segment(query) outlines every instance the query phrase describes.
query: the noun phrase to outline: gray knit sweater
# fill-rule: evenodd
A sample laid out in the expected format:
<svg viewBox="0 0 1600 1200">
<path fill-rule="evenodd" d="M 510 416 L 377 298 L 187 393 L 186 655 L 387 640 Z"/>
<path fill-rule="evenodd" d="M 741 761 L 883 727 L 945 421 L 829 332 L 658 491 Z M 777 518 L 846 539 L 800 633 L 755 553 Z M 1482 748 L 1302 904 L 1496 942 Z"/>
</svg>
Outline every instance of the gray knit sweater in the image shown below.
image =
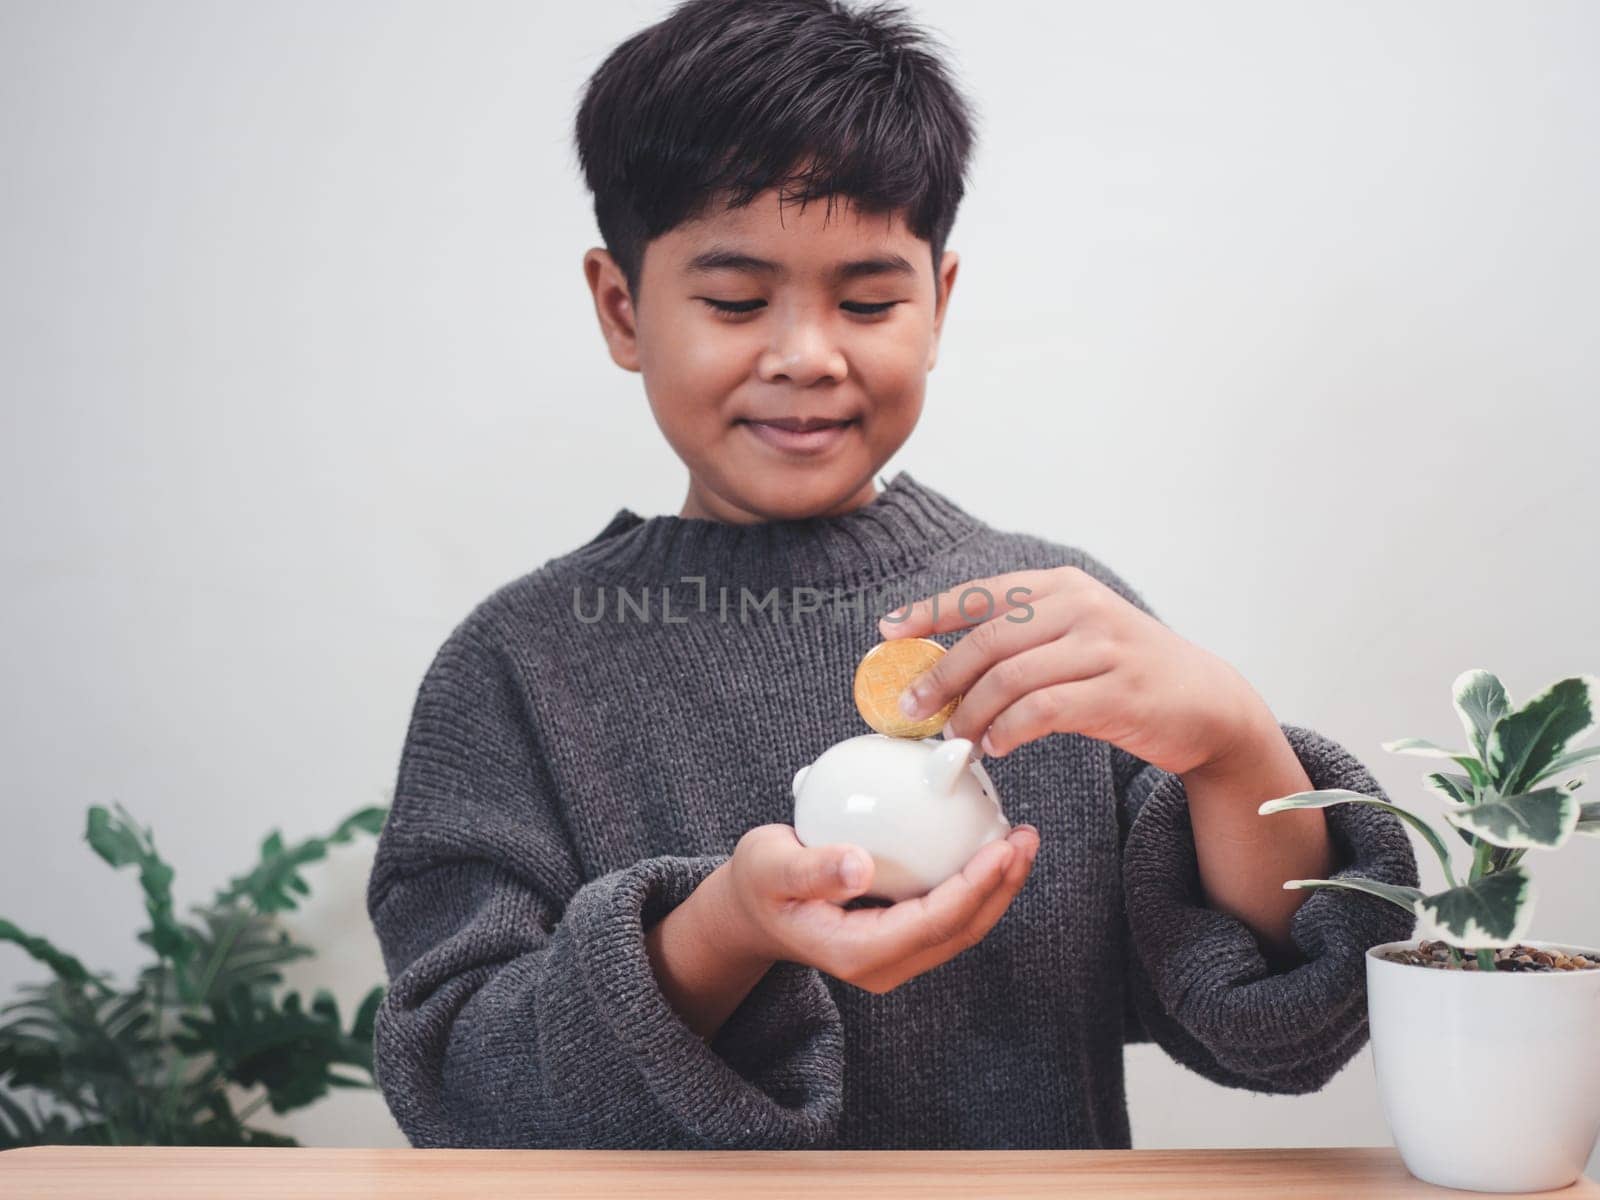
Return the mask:
<svg viewBox="0 0 1600 1200">
<path fill-rule="evenodd" d="M 1377 898 L 1327 888 L 1308 893 L 1291 924 L 1297 955 L 1269 960 L 1241 921 L 1204 906 L 1182 780 L 1095 738 L 1057 733 L 985 762 L 1011 821 L 1036 824 L 1042 843 L 1028 883 L 980 945 L 880 996 L 795 962 L 777 962 L 708 1044 L 681 1020 L 657 988 L 642 933 L 688 895 L 753 825 L 792 820 L 791 776 L 833 742 L 867 731 L 850 702 L 854 668 L 889 609 L 970 579 L 1016 569 L 1078 565 L 1148 612 L 1143 600 L 1107 567 L 1080 549 L 993 528 L 902 470 L 871 503 L 841 516 L 743 525 L 622 510 L 588 543 L 497 589 L 452 630 L 421 681 L 366 897 L 391 982 L 375 1026 L 376 1079 L 399 1126 L 415 1146 L 585 1148 L 1121 1148 L 1130 1146 L 1122 1045 L 1153 1039 L 1176 1061 L 1221 1085 L 1282 1094 L 1318 1090 L 1366 1042 L 1364 948 L 1412 935 L 1412 918 Z M 1342 874 L 1417 885 L 1415 856 L 1400 822 L 1370 805 L 1325 809 Z M 1383 795 L 1374 777 L 1342 746 L 1308 728 L 1282 725 L 1314 786 Z"/>
</svg>

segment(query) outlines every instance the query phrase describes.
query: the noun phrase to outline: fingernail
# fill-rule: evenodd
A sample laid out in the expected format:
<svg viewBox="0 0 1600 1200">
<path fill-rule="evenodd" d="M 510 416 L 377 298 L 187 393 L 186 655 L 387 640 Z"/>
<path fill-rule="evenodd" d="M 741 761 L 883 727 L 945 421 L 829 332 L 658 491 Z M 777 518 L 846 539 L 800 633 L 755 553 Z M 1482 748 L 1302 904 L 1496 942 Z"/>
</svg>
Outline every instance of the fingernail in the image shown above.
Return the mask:
<svg viewBox="0 0 1600 1200">
<path fill-rule="evenodd" d="M 914 684 L 907 687 L 901 694 L 899 701 L 899 706 L 902 713 L 909 717 L 918 716 L 923 705 L 923 688 Z"/>
<path fill-rule="evenodd" d="M 838 868 L 839 878 L 844 885 L 852 888 L 860 886 L 864 880 L 866 867 L 858 854 L 852 853 L 843 857 Z"/>
<path fill-rule="evenodd" d="M 991 741 L 989 733 L 986 731 L 981 740 L 981 744 L 984 751 L 987 755 L 999 757 Z"/>
</svg>

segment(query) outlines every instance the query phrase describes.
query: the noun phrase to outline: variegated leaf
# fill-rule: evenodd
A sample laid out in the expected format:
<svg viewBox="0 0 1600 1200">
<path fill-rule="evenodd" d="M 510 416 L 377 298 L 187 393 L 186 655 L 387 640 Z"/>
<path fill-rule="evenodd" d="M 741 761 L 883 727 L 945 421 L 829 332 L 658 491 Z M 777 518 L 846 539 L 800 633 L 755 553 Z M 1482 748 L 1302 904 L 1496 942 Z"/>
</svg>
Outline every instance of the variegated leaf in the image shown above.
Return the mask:
<svg viewBox="0 0 1600 1200">
<path fill-rule="evenodd" d="M 1500 680 L 1490 672 L 1480 669 L 1472 669 L 1462 673 L 1453 683 L 1452 691 L 1454 704 L 1470 743 L 1479 757 L 1484 759 L 1488 737 L 1495 724 L 1511 710 L 1510 700 Z"/>
<path fill-rule="evenodd" d="M 1475 784 L 1481 786 L 1488 781 L 1488 771 L 1475 755 L 1442 747 L 1428 740 L 1419 738 L 1404 738 L 1380 744 L 1386 752 L 1413 754 L 1422 756 L 1450 758 L 1466 771 Z"/>
<path fill-rule="evenodd" d="M 1581 804 L 1578 821 L 1573 831 L 1577 834 L 1587 836 L 1600 837 L 1600 800 Z"/>
<path fill-rule="evenodd" d="M 1453 879 L 1448 851 L 1439 836 L 1428 823 L 1412 813 L 1380 799 L 1347 789 L 1320 789 L 1293 794 L 1264 802 L 1258 808 L 1258 814 L 1265 815 L 1292 809 L 1323 808 L 1342 803 L 1362 803 L 1391 813 L 1416 829 L 1437 855 L 1447 878 Z"/>
<path fill-rule="evenodd" d="M 1469 776 L 1438 772 L 1426 775 L 1423 781 L 1425 788 L 1439 795 L 1447 805 L 1470 805 L 1476 802 L 1476 792 Z M 1456 832 L 1466 845 L 1475 849 L 1478 842 L 1476 836 L 1466 829 L 1452 825 L 1452 829 Z"/>
<path fill-rule="evenodd" d="M 1563 772 L 1579 765 L 1600 760 L 1600 744 L 1569 752 L 1554 761 L 1541 771 L 1533 783 Z"/>
<path fill-rule="evenodd" d="M 1569 791 L 1560 786 L 1517 795 L 1492 798 L 1473 806 L 1446 808 L 1443 814 L 1446 821 L 1499 847 L 1552 849 L 1560 846 L 1571 836 L 1578 819 L 1579 805 Z"/>
<path fill-rule="evenodd" d="M 1428 930 L 1423 936 L 1436 937 L 1459 947 L 1495 948 L 1513 945 L 1525 935 L 1532 916 L 1533 900 L 1530 875 L 1519 865 L 1484 876 L 1478 880 L 1423 899 L 1419 902 L 1418 913 Z"/>
<path fill-rule="evenodd" d="M 1403 738 L 1382 743 L 1382 748 L 1387 752 L 1414 754 L 1423 756 L 1459 759 L 1465 756 L 1465 752 L 1442 747 L 1426 739 L 1416 738 Z"/>
<path fill-rule="evenodd" d="M 1475 791 L 1469 776 L 1440 772 L 1433 772 L 1424 777 L 1424 786 L 1439 795 L 1446 803 L 1465 806 L 1469 806 L 1476 801 Z"/>
<path fill-rule="evenodd" d="M 1593 675 L 1581 675 L 1558 681 L 1518 710 L 1502 718 L 1490 734 L 1486 762 L 1503 794 L 1527 792 L 1529 785 L 1566 753 L 1572 742 L 1596 727 L 1596 707 L 1600 705 L 1600 679 Z"/>
<path fill-rule="evenodd" d="M 1341 878 L 1328 880 L 1294 879 L 1288 880 L 1282 885 L 1285 890 L 1328 888 L 1356 891 L 1383 899 L 1417 915 L 1425 895 L 1420 889 L 1403 885 L 1390 884 L 1355 876 L 1346 876 Z"/>
</svg>

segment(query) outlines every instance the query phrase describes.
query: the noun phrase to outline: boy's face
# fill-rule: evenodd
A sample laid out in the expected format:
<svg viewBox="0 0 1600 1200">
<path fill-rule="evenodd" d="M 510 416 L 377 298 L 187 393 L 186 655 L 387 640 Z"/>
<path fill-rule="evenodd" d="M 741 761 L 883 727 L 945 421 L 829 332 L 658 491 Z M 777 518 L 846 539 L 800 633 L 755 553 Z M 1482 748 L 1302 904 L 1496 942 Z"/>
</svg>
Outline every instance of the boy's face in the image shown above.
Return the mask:
<svg viewBox="0 0 1600 1200">
<path fill-rule="evenodd" d="M 874 499 L 874 475 L 910 435 L 920 414 L 927 372 L 935 365 L 939 334 L 959 260 L 947 250 L 935 285 L 929 243 L 911 234 L 900 216 L 866 215 L 847 200 L 790 202 L 780 211 L 776 188 L 736 210 L 722 206 L 647 243 L 635 305 L 623 275 L 605 249 L 591 249 L 584 266 L 611 355 L 620 366 L 641 373 L 655 420 L 692 476 L 682 515 L 740 523 L 842 513 Z M 787 432 L 766 422 L 837 422 L 813 433 Z"/>
</svg>

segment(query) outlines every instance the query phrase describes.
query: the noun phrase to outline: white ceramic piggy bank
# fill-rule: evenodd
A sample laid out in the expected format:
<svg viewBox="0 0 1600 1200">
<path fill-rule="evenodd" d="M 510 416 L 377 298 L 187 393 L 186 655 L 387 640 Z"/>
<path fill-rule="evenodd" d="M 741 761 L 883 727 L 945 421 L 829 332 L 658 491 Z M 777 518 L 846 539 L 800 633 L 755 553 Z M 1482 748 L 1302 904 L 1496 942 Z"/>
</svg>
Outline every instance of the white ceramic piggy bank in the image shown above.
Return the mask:
<svg viewBox="0 0 1600 1200">
<path fill-rule="evenodd" d="M 922 895 L 959 871 L 985 843 L 1005 837 L 1012 827 L 1002 812 L 993 782 L 979 761 L 969 761 L 973 742 L 963 738 L 917 740 L 872 733 L 839 741 L 797 772 L 792 783 L 795 800 L 794 830 L 800 843 L 810 846 L 852 842 L 870 853 L 875 863 L 873 879 L 864 895 L 897 901 Z"/>
</svg>

